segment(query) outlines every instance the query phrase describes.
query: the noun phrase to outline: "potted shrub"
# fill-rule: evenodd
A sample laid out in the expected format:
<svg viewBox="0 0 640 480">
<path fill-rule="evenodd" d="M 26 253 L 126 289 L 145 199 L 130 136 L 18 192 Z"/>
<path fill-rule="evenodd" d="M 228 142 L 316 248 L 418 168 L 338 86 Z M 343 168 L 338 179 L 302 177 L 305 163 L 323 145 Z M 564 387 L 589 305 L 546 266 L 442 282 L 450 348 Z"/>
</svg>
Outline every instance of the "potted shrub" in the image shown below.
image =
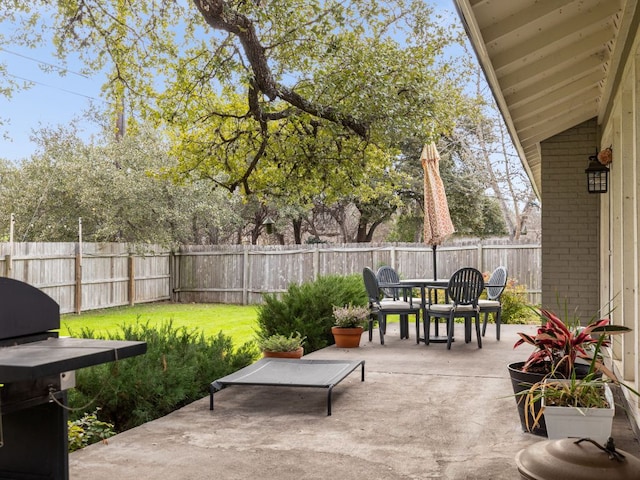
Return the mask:
<svg viewBox="0 0 640 480">
<path fill-rule="evenodd" d="M 541 408 L 540 398 L 529 409 L 525 409 L 525 402 L 522 393 L 551 375 L 561 378 L 584 378 L 589 372 L 589 364 L 593 357 L 593 351 L 600 338 L 591 334 L 596 330 L 607 326 L 612 332 L 619 327 L 609 326 L 609 319 L 594 320 L 585 327 L 580 326 L 579 318 L 575 317 L 564 321 L 553 312 L 543 309 L 534 309 L 540 317 L 543 323 L 534 336 L 519 332 L 520 339 L 515 343 L 514 348 L 524 344 L 532 345 L 534 349 L 526 361 L 511 363 L 508 368 L 523 430 L 542 436 L 547 436 L 546 424 L 543 416 L 537 415 Z M 609 344 L 603 339 L 603 345 Z M 599 375 L 598 371 L 593 375 Z"/>
<path fill-rule="evenodd" d="M 296 358 L 301 358 L 305 352 L 303 346 L 305 339 L 298 331 L 287 336 L 282 334 L 277 334 L 266 336 L 259 336 L 257 340 L 258 346 L 263 353 L 263 357 Z"/>
<path fill-rule="evenodd" d="M 589 377 L 581 380 L 573 379 L 546 379 L 543 383 L 540 390 L 541 402 L 541 410 L 544 414 L 546 422 L 547 433 L 548 439 L 557 439 L 571 437 L 590 438 L 604 445 L 611 434 L 613 419 L 615 411 L 613 395 L 608 383 L 598 378 Z"/>
<path fill-rule="evenodd" d="M 610 381 L 602 378 L 603 372 L 610 379 L 616 378 L 601 362 L 600 347 L 609 343 L 605 336 L 628 332 L 630 328 L 609 324 L 609 318 L 593 321 L 584 327 L 580 326 L 579 319 L 575 318 L 570 322 L 564 322 L 554 313 L 540 308 L 539 313 L 545 322 L 538 330 L 536 335 L 532 336 L 522 333 L 514 348 L 524 344 L 534 345 L 535 349 L 526 361 L 512 364 L 508 367 L 523 429 L 538 435 L 547 436 L 548 432 L 542 405 L 542 390 L 545 380 L 567 379 L 574 384 L 573 394 L 577 394 L 582 387 L 594 387 L 588 392 L 591 396 L 597 389 L 595 385 Z M 560 388 L 563 382 L 549 383 L 558 387 L 558 397 L 565 395 L 567 387 Z M 555 395 L 553 389 L 549 389 L 546 394 L 550 397 Z M 584 383 L 577 382 L 586 379 Z"/>
<path fill-rule="evenodd" d="M 361 336 L 364 330 L 363 326 L 368 319 L 370 314 L 369 308 L 365 306 L 355 306 L 351 304 L 341 307 L 333 305 L 333 315 L 335 323 L 331 330 L 334 337 L 335 345 L 339 348 L 353 348 L 359 346 Z"/>
<path fill-rule="evenodd" d="M 615 409 L 613 395 L 609 384 L 613 383 L 628 389 L 636 395 L 640 395 L 635 390 L 615 378 L 615 374 L 604 365 L 600 358 L 600 349 L 607 335 L 630 331 L 627 327 L 605 325 L 591 330 L 600 334 L 593 352 L 588 374 L 578 380 L 574 371 L 570 378 L 566 379 L 555 376 L 553 371 L 540 382 L 532 385 L 525 395 L 525 407 L 536 423 L 544 414 L 548 439 L 556 439 L 571 437 L 590 438 L 604 445 L 610 437 Z M 534 406 L 540 400 L 541 409 L 537 412 Z"/>
</svg>

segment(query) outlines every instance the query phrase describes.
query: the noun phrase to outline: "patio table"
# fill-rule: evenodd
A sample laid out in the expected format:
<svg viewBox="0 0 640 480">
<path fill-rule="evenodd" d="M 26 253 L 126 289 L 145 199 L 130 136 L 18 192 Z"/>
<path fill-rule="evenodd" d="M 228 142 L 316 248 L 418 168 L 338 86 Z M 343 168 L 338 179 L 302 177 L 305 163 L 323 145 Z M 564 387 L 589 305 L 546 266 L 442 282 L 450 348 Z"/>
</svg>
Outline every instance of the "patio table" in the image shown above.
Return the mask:
<svg viewBox="0 0 640 480">
<path fill-rule="evenodd" d="M 381 290 L 388 289 L 394 289 L 403 290 L 403 294 L 399 299 L 413 304 L 413 299 L 411 298 L 410 291 L 414 286 L 417 287 L 417 285 L 413 285 L 411 284 L 407 285 L 403 283 L 382 282 L 378 282 L 378 285 Z M 399 323 L 400 325 L 400 338 L 402 339 L 409 338 L 408 315 L 400 315 Z M 421 310 L 424 311 L 424 303 L 421 299 Z"/>
<path fill-rule="evenodd" d="M 445 294 L 445 301 L 448 301 L 448 296 L 447 291 L 449 279 L 440 279 L 416 278 L 412 279 L 401 279 L 400 284 L 406 287 L 411 287 L 420 288 L 421 294 L 421 305 L 423 322 L 426 318 L 427 296 L 427 290 L 431 296 L 431 292 L 436 296 L 438 290 L 444 290 Z M 434 331 L 434 336 L 429 336 L 429 342 L 443 343 L 447 341 L 447 336 L 439 336 L 439 322 L 436 320 Z M 424 341 L 424 338 L 418 339 Z"/>
</svg>

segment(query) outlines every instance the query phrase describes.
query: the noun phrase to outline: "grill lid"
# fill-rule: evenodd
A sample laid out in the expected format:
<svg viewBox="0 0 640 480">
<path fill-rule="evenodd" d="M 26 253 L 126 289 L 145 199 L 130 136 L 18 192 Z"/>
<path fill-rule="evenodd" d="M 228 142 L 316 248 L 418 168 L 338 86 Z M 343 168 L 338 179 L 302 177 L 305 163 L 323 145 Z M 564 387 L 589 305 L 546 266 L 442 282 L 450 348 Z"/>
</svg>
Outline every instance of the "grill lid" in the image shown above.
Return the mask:
<svg viewBox="0 0 640 480">
<path fill-rule="evenodd" d="M 60 316 L 58 303 L 36 287 L 17 280 L 5 277 L 0 277 L 0 339 L 6 339 L 30 335 L 60 328 Z"/>
</svg>

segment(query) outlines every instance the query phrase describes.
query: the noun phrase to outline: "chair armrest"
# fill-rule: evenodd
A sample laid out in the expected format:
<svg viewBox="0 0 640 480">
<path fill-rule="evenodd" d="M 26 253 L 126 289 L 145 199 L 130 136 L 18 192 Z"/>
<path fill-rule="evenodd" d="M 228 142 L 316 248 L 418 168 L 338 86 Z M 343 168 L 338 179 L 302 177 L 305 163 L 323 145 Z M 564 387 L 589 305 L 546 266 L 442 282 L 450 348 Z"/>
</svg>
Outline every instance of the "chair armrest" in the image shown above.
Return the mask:
<svg viewBox="0 0 640 480">
<path fill-rule="evenodd" d="M 381 290 L 388 289 L 393 289 L 402 290 L 404 299 L 406 302 L 407 298 L 412 298 L 411 292 L 414 286 L 401 283 L 383 282 L 379 282 L 378 285 Z"/>
</svg>

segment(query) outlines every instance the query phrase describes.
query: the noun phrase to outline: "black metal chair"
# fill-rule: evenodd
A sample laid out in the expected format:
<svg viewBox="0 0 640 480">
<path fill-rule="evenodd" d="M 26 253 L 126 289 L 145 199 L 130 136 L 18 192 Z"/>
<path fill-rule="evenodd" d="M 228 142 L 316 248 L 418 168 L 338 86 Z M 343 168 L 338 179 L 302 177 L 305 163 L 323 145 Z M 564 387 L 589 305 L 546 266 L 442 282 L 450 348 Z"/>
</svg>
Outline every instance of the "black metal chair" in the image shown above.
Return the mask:
<svg viewBox="0 0 640 480">
<path fill-rule="evenodd" d="M 484 318 L 482 332 L 482 336 L 485 337 L 489 314 L 493 312 L 496 326 L 496 339 L 500 341 L 500 331 L 502 306 L 500 298 L 506 287 L 508 273 L 507 268 L 503 266 L 498 266 L 492 273 L 486 285 L 487 299 L 478 299 L 478 303 L 480 310 L 480 314 L 484 313 Z"/>
<path fill-rule="evenodd" d="M 401 287 L 385 287 L 385 284 L 399 285 L 400 281 L 400 276 L 393 267 L 385 265 L 380 267 L 376 273 L 376 276 L 384 296 L 380 302 L 396 301 L 401 300 L 413 302 L 413 304 L 422 305 L 422 298 L 413 298 L 409 301 L 409 297 L 412 297 L 412 287 L 405 286 Z M 400 330 L 401 338 L 409 338 L 408 315 L 400 315 Z M 419 339 L 416 340 L 419 344 Z"/>
<path fill-rule="evenodd" d="M 484 280 L 481 272 L 474 268 L 466 267 L 458 270 L 449 279 L 447 290 L 449 298 L 449 303 L 431 303 L 427 305 L 424 321 L 425 343 L 429 344 L 430 319 L 447 318 L 447 349 L 451 348 L 454 332 L 454 318 L 464 318 L 465 342 L 469 343 L 471 339 L 471 318 L 475 319 L 475 324 L 478 347 L 482 348 L 478 299 L 484 288 Z"/>
<path fill-rule="evenodd" d="M 390 266 L 385 266 L 380 267 L 376 273 L 379 284 L 398 284 L 400 280 L 399 274 Z M 385 297 L 395 300 L 400 300 L 400 288 L 386 287 L 383 286 L 381 289 Z"/>
<path fill-rule="evenodd" d="M 387 316 L 392 315 L 407 316 L 407 331 L 408 329 L 408 315 L 415 315 L 416 321 L 416 335 L 419 339 L 419 321 L 421 308 L 420 304 L 414 304 L 410 297 L 408 301 L 388 299 L 381 302 L 381 291 L 377 276 L 370 268 L 366 267 L 363 270 L 363 278 L 365 286 L 369 299 L 369 305 L 371 312 L 369 320 L 369 341 L 372 341 L 372 331 L 374 322 L 377 318 L 381 344 L 384 344 L 384 335 L 386 331 Z"/>
</svg>

